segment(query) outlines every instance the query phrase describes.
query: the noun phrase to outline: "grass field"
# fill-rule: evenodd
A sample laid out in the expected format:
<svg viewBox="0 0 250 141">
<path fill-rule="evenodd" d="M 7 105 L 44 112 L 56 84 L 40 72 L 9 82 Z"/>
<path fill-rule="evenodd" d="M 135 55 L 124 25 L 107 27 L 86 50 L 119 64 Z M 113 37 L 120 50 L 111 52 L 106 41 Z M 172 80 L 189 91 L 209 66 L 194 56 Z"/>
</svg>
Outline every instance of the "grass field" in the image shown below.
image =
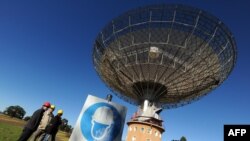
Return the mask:
<svg viewBox="0 0 250 141">
<path fill-rule="evenodd" d="M 17 126 L 12 125 L 5 123 L 0 122 L 0 141 L 13 141 L 17 140 L 17 139 L 19 136 L 22 130 L 22 128 Z"/>
<path fill-rule="evenodd" d="M 20 135 L 22 131 L 23 127 L 25 123 L 25 121 L 18 119 L 9 117 L 9 116 L 4 115 L 0 114 L 0 141 L 16 141 Z M 69 138 L 66 133 L 59 131 L 57 134 L 56 141 L 68 141 Z"/>
</svg>

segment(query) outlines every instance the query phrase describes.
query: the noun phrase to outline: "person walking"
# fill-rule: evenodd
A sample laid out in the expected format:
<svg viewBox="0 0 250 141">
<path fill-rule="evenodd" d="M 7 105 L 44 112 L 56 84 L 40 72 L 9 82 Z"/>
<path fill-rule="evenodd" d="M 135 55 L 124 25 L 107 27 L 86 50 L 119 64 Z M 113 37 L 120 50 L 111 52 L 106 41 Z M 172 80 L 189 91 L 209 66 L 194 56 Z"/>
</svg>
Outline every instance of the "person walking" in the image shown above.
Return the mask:
<svg viewBox="0 0 250 141">
<path fill-rule="evenodd" d="M 37 128 L 38 127 L 44 113 L 50 106 L 50 103 L 49 102 L 45 102 L 42 107 L 42 108 L 39 109 L 35 111 L 30 119 L 24 127 L 24 128 L 21 135 L 20 136 L 18 140 L 19 141 L 27 141 L 32 134 Z"/>
<path fill-rule="evenodd" d="M 43 140 L 41 141 L 55 141 L 55 138 L 58 131 L 59 127 L 62 123 L 62 121 L 61 117 L 63 114 L 63 110 L 58 110 L 57 114 L 51 121 L 47 126 L 45 129 L 45 132 L 46 134 Z"/>
<path fill-rule="evenodd" d="M 41 136 L 42 139 L 45 135 L 45 129 L 46 127 L 54 116 L 53 114 L 54 108 L 55 110 L 55 105 L 51 105 L 49 109 L 46 111 L 44 113 L 40 123 L 36 131 L 34 132 L 32 137 L 30 141 L 35 141 Z"/>
</svg>

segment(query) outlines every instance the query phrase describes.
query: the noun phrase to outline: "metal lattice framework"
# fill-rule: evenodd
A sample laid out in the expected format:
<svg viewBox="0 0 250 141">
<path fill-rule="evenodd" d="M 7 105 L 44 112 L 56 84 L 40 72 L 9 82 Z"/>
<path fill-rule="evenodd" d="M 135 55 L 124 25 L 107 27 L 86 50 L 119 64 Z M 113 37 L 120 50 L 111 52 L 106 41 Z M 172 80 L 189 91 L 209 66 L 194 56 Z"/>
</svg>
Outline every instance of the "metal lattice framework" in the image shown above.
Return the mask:
<svg viewBox="0 0 250 141">
<path fill-rule="evenodd" d="M 155 103 L 163 108 L 171 108 L 184 105 L 196 100 L 205 95 L 210 91 L 220 85 L 228 76 L 232 70 L 236 61 L 236 44 L 232 35 L 228 29 L 220 20 L 213 16 L 202 10 L 187 6 L 181 5 L 166 5 L 154 5 L 132 10 L 112 20 L 98 35 L 95 41 L 93 53 L 93 58 L 96 71 L 108 86 L 119 96 L 125 100 L 136 105 L 141 105 L 145 99 Z"/>
</svg>

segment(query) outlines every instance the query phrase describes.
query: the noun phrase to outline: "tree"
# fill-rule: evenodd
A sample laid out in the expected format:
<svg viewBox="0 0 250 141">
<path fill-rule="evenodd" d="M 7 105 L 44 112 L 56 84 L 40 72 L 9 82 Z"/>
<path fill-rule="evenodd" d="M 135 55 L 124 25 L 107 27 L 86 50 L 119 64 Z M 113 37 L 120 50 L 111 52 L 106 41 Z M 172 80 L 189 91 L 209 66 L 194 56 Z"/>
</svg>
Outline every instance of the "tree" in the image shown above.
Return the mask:
<svg viewBox="0 0 250 141">
<path fill-rule="evenodd" d="M 182 136 L 180 140 L 181 141 L 187 141 L 186 137 Z"/>
<path fill-rule="evenodd" d="M 62 123 L 59 128 L 60 130 L 65 131 L 66 127 L 67 129 L 68 124 L 68 120 L 64 118 L 62 119 Z"/>
<path fill-rule="evenodd" d="M 63 118 L 62 121 L 62 123 L 59 128 L 61 131 L 66 131 L 64 132 L 71 133 L 72 131 L 72 126 L 70 125 L 68 125 L 68 120 L 65 118 Z"/>
<path fill-rule="evenodd" d="M 25 118 L 24 116 L 24 121 L 28 121 L 31 117 L 30 116 L 26 116 Z"/>
<path fill-rule="evenodd" d="M 70 133 L 72 128 L 72 126 L 71 125 L 67 125 L 64 130 L 65 132 Z"/>
<path fill-rule="evenodd" d="M 21 119 L 23 119 L 23 118 L 26 113 L 26 111 L 21 107 L 17 105 L 15 106 L 11 106 L 7 107 L 5 111 L 4 110 L 4 114 L 9 115 L 9 116 Z"/>
<path fill-rule="evenodd" d="M 63 118 L 62 121 L 62 125 L 67 125 L 68 124 L 68 120 L 65 118 Z"/>
</svg>

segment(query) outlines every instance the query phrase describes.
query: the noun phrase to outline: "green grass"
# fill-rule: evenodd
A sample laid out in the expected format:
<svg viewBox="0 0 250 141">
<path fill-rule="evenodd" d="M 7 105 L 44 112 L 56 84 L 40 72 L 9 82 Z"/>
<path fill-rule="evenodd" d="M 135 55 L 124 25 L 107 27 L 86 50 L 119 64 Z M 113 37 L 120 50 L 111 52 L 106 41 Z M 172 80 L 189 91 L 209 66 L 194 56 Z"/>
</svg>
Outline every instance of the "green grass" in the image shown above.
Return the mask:
<svg viewBox="0 0 250 141">
<path fill-rule="evenodd" d="M 12 125 L 5 123 L 0 122 L 0 141 L 16 141 L 20 135 L 22 131 L 22 128 L 14 125 Z"/>
</svg>

